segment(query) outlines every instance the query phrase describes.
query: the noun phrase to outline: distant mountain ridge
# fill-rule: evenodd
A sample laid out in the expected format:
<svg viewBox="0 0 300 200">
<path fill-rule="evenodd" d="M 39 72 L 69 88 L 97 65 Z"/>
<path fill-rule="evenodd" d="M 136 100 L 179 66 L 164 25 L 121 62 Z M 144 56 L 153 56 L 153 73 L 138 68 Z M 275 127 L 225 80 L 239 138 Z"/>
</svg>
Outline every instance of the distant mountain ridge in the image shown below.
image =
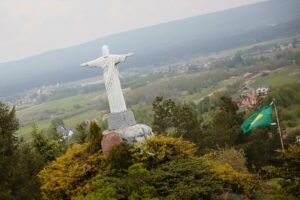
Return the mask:
<svg viewBox="0 0 300 200">
<path fill-rule="evenodd" d="M 256 43 L 281 37 L 294 35 L 300 33 L 300 0 L 272 0 L 264 2 L 213 13 L 170 22 L 148 27 L 120 33 L 105 37 L 82 44 L 67 48 L 49 51 L 41 54 L 20 60 L 4 63 L 0 63 L 0 97 L 11 95 L 38 86 L 52 84 L 59 82 L 66 82 L 94 76 L 101 74 L 100 70 L 95 70 L 81 69 L 78 64 L 97 57 L 101 55 L 101 44 L 109 44 L 112 53 L 120 53 L 135 52 L 135 56 L 128 60 L 128 62 L 120 66 L 120 68 L 137 67 L 141 67 L 168 63 L 185 58 L 238 47 Z"/>
</svg>

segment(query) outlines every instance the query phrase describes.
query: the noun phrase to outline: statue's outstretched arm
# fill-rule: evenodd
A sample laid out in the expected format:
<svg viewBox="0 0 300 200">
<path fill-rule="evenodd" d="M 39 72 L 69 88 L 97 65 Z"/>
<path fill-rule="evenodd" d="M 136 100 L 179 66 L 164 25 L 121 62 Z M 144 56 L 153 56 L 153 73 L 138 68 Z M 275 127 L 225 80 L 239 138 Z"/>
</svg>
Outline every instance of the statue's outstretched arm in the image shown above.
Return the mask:
<svg viewBox="0 0 300 200">
<path fill-rule="evenodd" d="M 125 58 L 130 57 L 134 55 L 134 53 L 129 53 L 124 55 L 127 57 Z"/>
<path fill-rule="evenodd" d="M 84 67 L 88 67 L 92 68 L 94 67 L 99 68 L 103 68 L 105 63 L 105 59 L 102 57 L 99 58 L 85 63 L 84 63 L 79 66 Z"/>
<path fill-rule="evenodd" d="M 125 61 L 128 57 L 130 57 L 134 55 L 134 53 L 130 53 L 126 54 L 120 55 L 115 55 L 115 63 L 118 64 Z"/>
</svg>

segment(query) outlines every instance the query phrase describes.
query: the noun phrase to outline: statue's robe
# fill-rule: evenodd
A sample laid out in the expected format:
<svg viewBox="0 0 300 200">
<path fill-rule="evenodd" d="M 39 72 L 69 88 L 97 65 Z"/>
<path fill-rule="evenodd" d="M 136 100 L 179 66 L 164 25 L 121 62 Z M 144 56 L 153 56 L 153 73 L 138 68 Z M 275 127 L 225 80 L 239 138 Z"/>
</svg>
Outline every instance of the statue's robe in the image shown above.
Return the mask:
<svg viewBox="0 0 300 200">
<path fill-rule="evenodd" d="M 125 101 L 121 86 L 120 80 L 119 77 L 119 72 L 117 66 L 120 62 L 124 62 L 128 56 L 126 55 L 106 55 L 108 56 L 103 56 L 95 60 L 88 62 L 82 65 L 93 67 L 101 68 L 103 69 L 103 73 L 106 91 L 108 99 L 110 111 L 112 113 L 116 113 L 123 112 L 127 110 Z"/>
</svg>

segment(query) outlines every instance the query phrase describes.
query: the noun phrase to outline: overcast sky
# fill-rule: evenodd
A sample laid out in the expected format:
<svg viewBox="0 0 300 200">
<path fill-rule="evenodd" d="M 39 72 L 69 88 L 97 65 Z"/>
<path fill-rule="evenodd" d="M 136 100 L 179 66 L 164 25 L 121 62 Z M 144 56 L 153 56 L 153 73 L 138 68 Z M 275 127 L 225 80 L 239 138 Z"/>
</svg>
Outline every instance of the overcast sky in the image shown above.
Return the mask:
<svg viewBox="0 0 300 200">
<path fill-rule="evenodd" d="M 262 1 L 263 0 L 0 0 L 0 62 L 19 59 L 53 49 L 62 48 L 86 42 L 106 35 L 174 20 L 208 13 Z"/>
</svg>

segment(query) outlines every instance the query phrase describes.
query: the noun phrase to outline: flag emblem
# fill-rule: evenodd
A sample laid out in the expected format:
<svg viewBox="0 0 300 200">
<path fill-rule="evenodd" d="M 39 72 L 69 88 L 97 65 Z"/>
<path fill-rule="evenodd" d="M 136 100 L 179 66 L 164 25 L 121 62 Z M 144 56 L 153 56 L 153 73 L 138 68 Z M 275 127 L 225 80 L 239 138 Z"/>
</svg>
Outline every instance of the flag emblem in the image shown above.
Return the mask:
<svg viewBox="0 0 300 200">
<path fill-rule="evenodd" d="M 253 122 L 251 122 L 251 125 L 255 124 L 259 119 L 263 118 L 264 115 L 261 113 L 257 115 Z"/>
</svg>

